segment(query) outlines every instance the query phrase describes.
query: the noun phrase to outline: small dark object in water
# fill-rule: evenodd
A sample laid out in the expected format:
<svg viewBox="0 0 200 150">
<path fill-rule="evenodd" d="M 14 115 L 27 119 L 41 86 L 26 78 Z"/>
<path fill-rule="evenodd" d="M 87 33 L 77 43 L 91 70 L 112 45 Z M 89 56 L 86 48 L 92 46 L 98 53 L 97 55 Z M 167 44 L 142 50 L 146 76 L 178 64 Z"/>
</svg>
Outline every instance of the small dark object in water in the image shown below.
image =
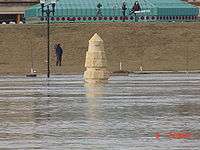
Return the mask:
<svg viewBox="0 0 200 150">
<path fill-rule="evenodd" d="M 37 75 L 35 74 L 27 74 L 26 77 L 37 77 Z"/>
<path fill-rule="evenodd" d="M 112 72 L 112 75 L 117 76 L 128 76 L 129 75 L 129 71 L 121 70 L 117 71 Z"/>
</svg>

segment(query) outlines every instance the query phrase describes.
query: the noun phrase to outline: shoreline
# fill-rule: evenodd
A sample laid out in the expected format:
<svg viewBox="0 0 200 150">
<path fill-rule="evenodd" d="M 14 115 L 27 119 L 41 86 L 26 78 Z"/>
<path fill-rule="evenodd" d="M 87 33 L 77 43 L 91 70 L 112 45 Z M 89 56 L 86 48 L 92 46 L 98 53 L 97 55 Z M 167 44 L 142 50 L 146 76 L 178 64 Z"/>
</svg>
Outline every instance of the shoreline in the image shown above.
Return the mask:
<svg viewBox="0 0 200 150">
<path fill-rule="evenodd" d="M 56 24 L 52 24 L 50 30 L 50 69 L 52 74 L 80 74 L 84 72 L 85 57 L 88 46 L 88 41 L 96 32 L 103 39 L 108 63 L 108 70 L 112 72 L 119 70 L 119 63 L 122 62 L 122 69 L 131 72 L 140 73 L 140 67 L 144 69 L 143 73 L 161 73 L 186 72 L 185 69 L 189 72 L 198 72 L 200 69 L 200 53 L 199 49 L 200 45 L 200 40 L 199 36 L 200 32 L 200 27 L 198 22 L 190 22 L 182 23 L 178 22 L 178 23 L 102 23 L 86 23 Z M 46 74 L 47 44 L 46 28 L 45 24 L 29 25 L 0 25 L 1 34 L 0 35 L 0 75 L 27 75 L 30 71 L 32 60 L 33 62 L 33 67 L 37 72 L 37 74 Z M 59 68 L 55 66 L 55 56 L 53 48 L 54 44 L 58 42 L 61 43 L 64 50 L 62 66 Z"/>
<path fill-rule="evenodd" d="M 196 70 L 192 71 L 138 71 L 128 72 L 128 75 L 135 75 L 133 74 L 137 75 L 152 74 L 200 74 L 200 70 Z M 50 74 L 50 76 L 60 76 L 75 75 L 84 75 L 84 72 L 79 72 L 81 73 L 71 73 L 55 74 Z M 0 74 L 0 77 L 22 77 L 22 76 L 26 77 L 26 76 L 26 74 Z M 110 73 L 110 76 L 127 76 L 127 73 L 112 73 L 114 72 Z M 45 76 L 47 75 L 45 74 L 37 74 L 36 72 L 36 75 L 40 77 Z M 28 78 L 36 78 L 34 77 L 27 77 Z"/>
</svg>

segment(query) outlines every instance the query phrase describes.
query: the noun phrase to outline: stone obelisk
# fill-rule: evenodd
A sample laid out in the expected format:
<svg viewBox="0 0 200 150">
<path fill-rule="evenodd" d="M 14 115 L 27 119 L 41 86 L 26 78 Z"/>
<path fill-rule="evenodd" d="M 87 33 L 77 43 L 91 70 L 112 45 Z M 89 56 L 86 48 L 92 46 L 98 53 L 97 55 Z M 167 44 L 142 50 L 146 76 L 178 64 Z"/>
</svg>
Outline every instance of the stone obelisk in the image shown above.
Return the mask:
<svg viewBox="0 0 200 150">
<path fill-rule="evenodd" d="M 100 36 L 96 33 L 95 33 L 93 37 L 89 40 L 89 45 L 88 50 L 86 54 L 86 59 L 85 64 L 86 70 L 84 73 L 85 82 L 90 83 L 105 83 L 108 81 L 109 77 L 109 73 L 107 69 L 107 62 L 106 55 L 104 49 L 104 43 Z"/>
</svg>

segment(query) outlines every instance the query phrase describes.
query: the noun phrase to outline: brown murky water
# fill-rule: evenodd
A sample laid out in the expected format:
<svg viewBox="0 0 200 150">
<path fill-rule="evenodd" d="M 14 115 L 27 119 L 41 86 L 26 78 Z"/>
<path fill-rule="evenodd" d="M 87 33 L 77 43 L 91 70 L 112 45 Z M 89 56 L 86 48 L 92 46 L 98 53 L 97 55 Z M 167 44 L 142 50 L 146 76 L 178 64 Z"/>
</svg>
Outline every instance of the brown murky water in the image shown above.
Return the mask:
<svg viewBox="0 0 200 150">
<path fill-rule="evenodd" d="M 154 74 L 152 75 L 132 75 L 125 77 L 116 76 L 111 78 L 108 84 L 96 86 L 85 85 L 81 75 L 53 76 L 48 80 L 46 77 L 28 78 L 22 77 L 0 77 L 0 149 L 5 150 L 28 149 L 42 149 L 63 150 L 70 149 L 79 150 L 77 149 L 105 150 L 109 149 L 116 150 L 173 150 L 200 150 L 200 74 L 161 74 L 163 75 Z M 171 132 L 177 132 L 181 133 L 186 132 L 191 134 L 192 136 L 188 138 L 174 138 L 167 135 Z M 156 133 L 160 133 L 159 138 L 156 138 Z"/>
</svg>

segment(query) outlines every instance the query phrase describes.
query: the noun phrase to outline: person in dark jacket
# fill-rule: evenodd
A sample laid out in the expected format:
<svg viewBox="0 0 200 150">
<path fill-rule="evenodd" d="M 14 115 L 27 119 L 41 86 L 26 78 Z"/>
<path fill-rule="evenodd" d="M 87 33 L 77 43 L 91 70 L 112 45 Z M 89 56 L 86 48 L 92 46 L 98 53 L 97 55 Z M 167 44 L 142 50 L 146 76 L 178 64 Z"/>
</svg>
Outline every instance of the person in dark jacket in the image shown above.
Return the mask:
<svg viewBox="0 0 200 150">
<path fill-rule="evenodd" d="M 56 60 L 57 58 L 56 62 L 56 66 L 61 66 L 62 59 L 63 49 L 62 49 L 60 44 L 57 44 L 55 51 L 56 49 L 55 54 L 56 52 Z"/>
<path fill-rule="evenodd" d="M 102 9 L 101 11 L 102 4 L 100 3 L 97 4 L 96 16 L 98 17 L 102 17 L 103 16 L 102 13 Z"/>
<path fill-rule="evenodd" d="M 125 21 L 126 15 L 127 5 L 126 7 L 126 2 L 123 2 L 122 7 L 123 20 L 124 23 Z"/>
<path fill-rule="evenodd" d="M 135 12 L 136 11 L 141 11 L 141 9 L 140 5 L 138 1 L 137 0 L 134 4 L 133 8 L 131 9 Z"/>
</svg>

